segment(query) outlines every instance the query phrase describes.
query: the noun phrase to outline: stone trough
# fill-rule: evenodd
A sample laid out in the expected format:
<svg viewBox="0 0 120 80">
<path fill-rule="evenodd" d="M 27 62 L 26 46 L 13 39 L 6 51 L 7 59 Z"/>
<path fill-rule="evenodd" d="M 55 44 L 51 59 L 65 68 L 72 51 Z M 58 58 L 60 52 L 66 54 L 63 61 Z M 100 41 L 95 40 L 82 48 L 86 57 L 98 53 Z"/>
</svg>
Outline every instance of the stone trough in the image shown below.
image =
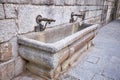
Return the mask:
<svg viewBox="0 0 120 80">
<path fill-rule="evenodd" d="M 82 53 L 88 49 L 92 44 L 92 40 L 95 36 L 97 32 L 97 30 L 99 26 L 99 24 L 93 24 L 95 25 L 87 24 L 82 24 L 80 22 L 76 22 L 74 23 L 70 23 L 57 26 L 53 28 L 49 28 L 42 32 L 34 32 L 18 36 L 19 49 L 19 53 L 21 57 L 28 61 L 27 65 L 27 69 L 31 72 L 35 74 L 43 77 L 47 79 L 52 79 L 52 80 L 56 79 L 59 75 L 65 71 L 80 57 Z"/>
</svg>

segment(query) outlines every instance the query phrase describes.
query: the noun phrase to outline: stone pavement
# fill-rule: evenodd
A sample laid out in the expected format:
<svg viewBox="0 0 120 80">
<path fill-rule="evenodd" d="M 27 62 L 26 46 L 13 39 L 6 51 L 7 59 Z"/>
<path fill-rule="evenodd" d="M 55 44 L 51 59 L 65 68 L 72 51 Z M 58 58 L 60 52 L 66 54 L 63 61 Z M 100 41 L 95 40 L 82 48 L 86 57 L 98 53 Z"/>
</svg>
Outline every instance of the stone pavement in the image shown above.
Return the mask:
<svg viewBox="0 0 120 80">
<path fill-rule="evenodd" d="M 84 53 L 84 55 L 82 55 L 80 59 L 70 70 L 63 75 L 65 76 L 61 76 L 61 80 L 120 80 L 120 20 L 116 20 L 108 24 L 102 28 L 100 30 L 98 34 L 94 40 L 94 46 Z M 44 80 L 42 79 L 32 75 L 26 75 L 22 76 L 22 75 L 18 77 L 13 80 Z"/>
<path fill-rule="evenodd" d="M 62 80 L 120 80 L 120 20 L 115 20 L 117 21 L 114 21 L 108 24 L 102 28 L 100 30 L 98 34 L 94 40 L 94 46 L 86 52 L 85 51 L 86 55 L 82 60 L 78 60 L 80 61 L 71 69 L 65 74 L 63 78 L 65 78 Z M 75 79 L 71 79 L 71 77 L 73 78 Z"/>
</svg>

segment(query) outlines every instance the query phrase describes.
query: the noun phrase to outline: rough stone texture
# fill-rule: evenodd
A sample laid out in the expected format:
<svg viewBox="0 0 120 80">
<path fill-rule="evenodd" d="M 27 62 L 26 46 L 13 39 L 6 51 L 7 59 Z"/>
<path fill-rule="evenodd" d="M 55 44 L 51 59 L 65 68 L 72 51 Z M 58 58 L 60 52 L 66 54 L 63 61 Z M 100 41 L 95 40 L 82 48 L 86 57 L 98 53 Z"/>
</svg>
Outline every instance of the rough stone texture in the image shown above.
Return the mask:
<svg viewBox="0 0 120 80">
<path fill-rule="evenodd" d="M 16 18 L 17 17 L 17 13 L 16 10 L 15 5 L 11 4 L 4 4 L 5 10 L 6 19 L 7 18 Z"/>
<path fill-rule="evenodd" d="M 32 4 L 37 4 L 46 5 L 50 5 L 54 4 L 54 0 L 32 0 Z"/>
<path fill-rule="evenodd" d="M 13 79 L 11 80 L 47 80 L 41 77 L 39 77 L 29 72 L 25 72 L 20 75 L 21 76 L 16 77 Z"/>
<path fill-rule="evenodd" d="M 0 20 L 0 43 L 6 41 L 7 41 L 13 37 L 14 36 L 16 36 L 17 32 L 17 27 L 14 20 L 13 19 L 11 20 Z"/>
<path fill-rule="evenodd" d="M 55 0 L 55 5 L 64 5 L 64 0 Z"/>
<path fill-rule="evenodd" d="M 0 4 L 0 19 L 6 18 L 5 17 L 3 6 L 4 5 Z"/>
<path fill-rule="evenodd" d="M 26 63 L 21 57 L 17 57 L 15 60 L 15 70 L 14 71 L 15 75 L 13 76 L 17 76 L 24 71 L 25 71 L 25 63 Z"/>
<path fill-rule="evenodd" d="M 0 64 L 0 80 L 9 80 L 13 78 L 14 76 L 14 60 L 10 60 L 10 61 L 3 63 Z"/>
<path fill-rule="evenodd" d="M 89 56 L 91 57 L 88 57 L 87 61 L 94 64 L 97 64 L 99 60 L 99 57 Z"/>
<path fill-rule="evenodd" d="M 4 43 L 0 44 L 0 61 L 5 61 L 11 59 L 12 55 L 12 47 L 11 43 L 7 42 L 9 43 Z"/>
<path fill-rule="evenodd" d="M 76 1 L 75 3 L 76 0 L 65 0 L 64 4 L 67 5 L 75 5 Z"/>
<path fill-rule="evenodd" d="M 20 4 L 24 3 L 22 4 L 30 3 L 30 0 L 0 0 L 0 3 L 18 3 L 16 4 L 22 3 Z"/>
<path fill-rule="evenodd" d="M 79 5 L 84 5 L 85 1 L 86 0 L 76 0 L 76 4 Z"/>
<path fill-rule="evenodd" d="M 18 43 L 15 42 L 17 42 L 17 38 L 16 37 L 12 38 L 9 42 L 11 43 L 12 47 L 12 57 L 15 58 L 19 56 L 18 53 Z"/>
<path fill-rule="evenodd" d="M 23 59 L 19 57 L 16 58 L 12 59 L 8 61 L 1 63 L 0 64 L 0 80 L 10 80 L 14 78 L 16 76 L 18 76 L 22 71 L 23 73 L 23 71 L 25 67 L 24 63 L 25 65 L 25 61 L 21 60 Z"/>
</svg>

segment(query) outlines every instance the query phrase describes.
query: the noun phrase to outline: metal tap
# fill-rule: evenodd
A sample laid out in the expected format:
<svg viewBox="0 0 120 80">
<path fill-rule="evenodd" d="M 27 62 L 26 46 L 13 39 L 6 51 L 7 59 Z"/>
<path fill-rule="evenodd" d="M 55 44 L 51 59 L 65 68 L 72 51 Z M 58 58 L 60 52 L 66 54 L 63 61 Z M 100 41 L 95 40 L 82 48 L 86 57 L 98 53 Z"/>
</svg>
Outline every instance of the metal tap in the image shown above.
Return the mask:
<svg viewBox="0 0 120 80">
<path fill-rule="evenodd" d="M 82 18 L 82 20 L 84 20 L 85 14 L 85 13 L 80 14 L 76 14 L 73 12 L 72 11 L 71 16 L 70 23 L 72 23 L 78 20 L 76 19 L 75 21 L 74 16 L 77 16 L 77 18 Z"/>
<path fill-rule="evenodd" d="M 40 16 L 39 14 L 36 18 L 36 21 L 38 25 L 35 27 L 35 31 L 37 32 L 40 31 L 44 31 L 46 28 L 47 24 L 50 24 L 51 22 L 55 22 L 56 20 L 46 18 L 42 18 L 41 14 Z M 44 24 L 42 24 L 42 21 L 47 22 Z"/>
</svg>

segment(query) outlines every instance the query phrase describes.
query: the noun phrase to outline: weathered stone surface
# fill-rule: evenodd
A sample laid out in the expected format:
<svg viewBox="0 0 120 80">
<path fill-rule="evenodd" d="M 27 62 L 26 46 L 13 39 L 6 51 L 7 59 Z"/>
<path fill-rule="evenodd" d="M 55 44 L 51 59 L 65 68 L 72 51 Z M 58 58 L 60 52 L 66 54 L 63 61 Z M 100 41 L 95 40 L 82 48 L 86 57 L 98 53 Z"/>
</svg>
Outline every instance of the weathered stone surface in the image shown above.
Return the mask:
<svg viewBox="0 0 120 80">
<path fill-rule="evenodd" d="M 7 68 L 6 72 L 7 70 L 7 75 L 6 76 L 10 78 L 8 79 L 12 79 L 14 76 L 14 67 L 15 69 L 14 65 L 14 61 L 13 61 L 7 64 Z"/>
<path fill-rule="evenodd" d="M 76 52 L 70 57 L 69 61 L 70 60 L 69 66 L 70 64 L 71 66 L 79 59 L 83 52 L 87 50 L 87 45 L 85 45 L 80 49 L 78 49 L 80 50 Z"/>
<path fill-rule="evenodd" d="M 57 61 L 57 64 L 61 64 L 62 63 L 69 57 L 70 53 L 68 46 L 67 48 L 65 48 L 57 53 L 55 53 L 54 57 L 56 63 Z"/>
<path fill-rule="evenodd" d="M 55 72 L 54 78 L 57 79 L 59 77 L 62 70 L 62 68 L 60 64 L 56 69 Z"/>
<path fill-rule="evenodd" d="M 81 38 L 81 39 L 75 42 L 71 45 L 70 46 L 70 56 L 71 56 L 76 52 L 79 50 L 86 44 L 83 40 L 83 38 Z"/>
<path fill-rule="evenodd" d="M 10 60 L 10 61 L 3 63 L 0 64 L 0 80 L 11 80 L 14 76 L 14 60 Z"/>
<path fill-rule="evenodd" d="M 17 57 L 19 56 L 18 52 L 18 48 L 17 37 L 12 38 L 9 42 L 11 43 L 12 47 L 12 57 L 16 58 Z"/>
<path fill-rule="evenodd" d="M 64 0 L 55 0 L 55 5 L 64 5 Z"/>
<path fill-rule="evenodd" d="M 89 41 L 87 44 L 87 46 L 88 50 L 91 46 L 94 46 L 93 41 Z"/>
<path fill-rule="evenodd" d="M 26 3 L 24 4 L 29 3 L 30 3 L 30 0 L 0 0 L 0 3 L 18 3 L 16 4 L 20 3 L 24 3 L 22 4 Z"/>
<path fill-rule="evenodd" d="M 21 57 L 17 57 L 15 60 L 15 71 L 14 69 L 15 76 L 19 75 L 21 73 L 25 70 L 25 63 L 26 63 Z"/>
<path fill-rule="evenodd" d="M 15 5 L 11 4 L 4 4 L 5 10 L 6 19 L 7 18 L 16 18 L 17 17 L 17 13 L 16 10 Z"/>
<path fill-rule="evenodd" d="M 44 78 L 49 79 L 50 77 L 50 79 L 54 77 L 54 75 L 53 71 L 50 71 L 50 70 L 43 67 L 42 68 L 34 64 L 30 63 L 27 64 L 27 69 L 31 72 L 35 74 Z"/>
<path fill-rule="evenodd" d="M 6 41 L 7 41 L 13 37 L 14 36 L 16 36 L 17 32 L 17 27 L 14 20 L 12 19 L 10 20 L 0 20 L 0 43 Z"/>
<path fill-rule="evenodd" d="M 92 40 L 95 36 L 94 32 L 92 32 L 90 33 L 84 37 L 84 41 L 87 43 Z"/>
<path fill-rule="evenodd" d="M 76 1 L 77 0 L 65 0 L 64 4 L 67 5 L 75 5 Z"/>
<path fill-rule="evenodd" d="M 68 69 L 70 66 L 70 60 L 69 59 L 65 61 L 64 62 L 61 66 L 62 66 L 62 71 L 64 71 L 68 70 Z"/>
<path fill-rule="evenodd" d="M 9 80 L 9 78 L 7 76 L 7 65 L 6 64 L 2 65 L 0 63 L 0 80 Z"/>
<path fill-rule="evenodd" d="M 99 60 L 99 57 L 91 56 L 87 58 L 87 61 L 94 64 L 97 64 Z"/>
<path fill-rule="evenodd" d="M 54 0 L 32 0 L 32 4 L 39 4 L 46 5 L 50 5 L 54 4 Z"/>
<path fill-rule="evenodd" d="M 5 61 L 11 59 L 12 55 L 12 47 L 11 43 L 7 42 L 7 43 L 0 44 L 0 61 Z"/>
<path fill-rule="evenodd" d="M 85 4 L 85 0 L 76 0 L 76 4 L 79 5 L 84 5 Z"/>
<path fill-rule="evenodd" d="M 50 69 L 54 68 L 54 65 L 52 55 L 51 53 L 41 50 L 28 47 L 29 46 L 25 47 L 26 46 L 22 47 L 24 46 L 20 46 L 19 51 L 20 56 L 25 59 L 33 63 L 38 64 L 38 66 L 41 65 L 45 67 L 46 68 Z"/>
<path fill-rule="evenodd" d="M 0 19 L 6 18 L 5 17 L 3 6 L 4 5 L 0 4 Z"/>
</svg>

